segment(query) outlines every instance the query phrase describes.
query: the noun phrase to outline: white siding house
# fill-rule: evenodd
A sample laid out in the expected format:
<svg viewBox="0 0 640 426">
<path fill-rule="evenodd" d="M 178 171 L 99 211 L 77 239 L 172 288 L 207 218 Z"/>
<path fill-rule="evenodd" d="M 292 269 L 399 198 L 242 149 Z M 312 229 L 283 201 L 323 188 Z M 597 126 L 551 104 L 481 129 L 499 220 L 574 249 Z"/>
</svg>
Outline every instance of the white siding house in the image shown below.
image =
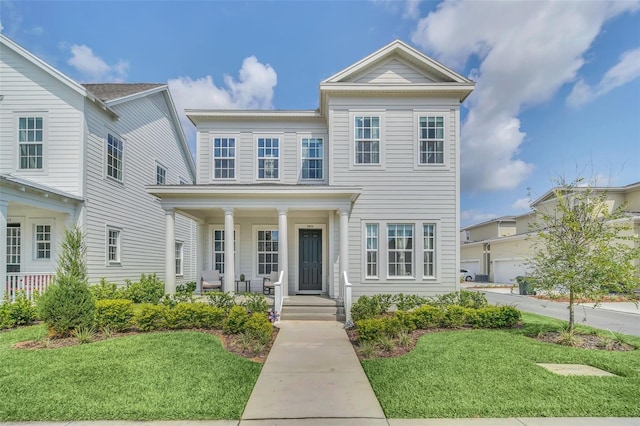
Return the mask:
<svg viewBox="0 0 640 426">
<path fill-rule="evenodd" d="M 394 42 L 320 83 L 320 107 L 314 111 L 187 110 L 187 115 L 197 128 L 197 182 L 191 186 L 147 187 L 167 212 L 166 242 L 173 239 L 173 214 L 183 213 L 197 220 L 201 245 L 198 251 L 198 270 L 218 270 L 224 274 L 224 290 L 235 290 L 234 281 L 241 274 L 259 284 L 272 271 L 283 272 L 283 295 L 314 293 L 336 298 L 344 297 L 345 272 L 355 297 L 379 293 L 411 293 L 429 295 L 457 290 L 458 283 L 459 176 L 460 104 L 471 92 L 475 84 L 400 41 Z M 235 244 L 224 236 L 235 234 Z M 173 284 L 167 281 L 168 292 Z"/>
<path fill-rule="evenodd" d="M 6 293 L 13 298 L 17 289 L 33 290 L 45 287 L 55 270 L 58 249 L 66 228 L 79 225 L 86 236 L 88 273 L 92 283 L 102 278 L 121 283 L 126 279 L 136 279 L 143 273 L 157 273 L 164 280 L 165 249 L 156 244 L 165 234 L 165 215 L 158 200 L 146 192 L 145 186 L 157 182 L 158 165 L 164 169 L 164 184 L 192 183 L 195 178 L 195 169 L 167 87 L 162 84 L 110 84 L 80 85 L 4 36 L 0 35 L 0 270 L 6 271 L 5 283 L 0 286 L 0 301 Z M 196 275 L 191 247 L 195 246 L 194 223 L 189 219 L 179 215 L 176 221 L 176 243 L 182 244 L 177 281 L 195 280 Z"/>
</svg>

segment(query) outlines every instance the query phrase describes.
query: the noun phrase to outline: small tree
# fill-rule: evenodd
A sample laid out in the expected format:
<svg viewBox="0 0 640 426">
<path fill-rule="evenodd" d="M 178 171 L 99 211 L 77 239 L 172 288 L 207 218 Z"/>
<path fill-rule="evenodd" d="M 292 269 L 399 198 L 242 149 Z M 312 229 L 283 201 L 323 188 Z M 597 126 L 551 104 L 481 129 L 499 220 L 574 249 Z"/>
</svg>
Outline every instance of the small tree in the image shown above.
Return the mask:
<svg viewBox="0 0 640 426">
<path fill-rule="evenodd" d="M 576 299 L 583 297 L 593 299 L 598 303 L 604 295 L 612 291 L 630 294 L 640 283 L 639 273 L 634 264 L 640 257 L 640 249 L 637 238 L 632 236 L 629 223 L 625 218 L 624 204 L 612 210 L 607 203 L 607 192 L 597 192 L 590 186 L 582 187 L 582 178 L 568 183 L 562 180 L 554 190 L 556 203 L 553 209 L 537 208 L 536 214 L 542 226 L 538 232 L 539 239 L 533 244 L 533 254 L 529 260 L 534 287 L 541 290 L 554 291 L 569 297 L 569 332 L 574 333 L 574 306 Z"/>
<path fill-rule="evenodd" d="M 58 259 L 58 263 L 56 273 L 57 276 L 65 275 L 72 276 L 83 282 L 87 283 L 87 270 L 85 258 L 86 252 L 86 247 L 84 243 L 84 237 L 79 227 L 75 227 L 70 230 L 65 230 L 65 238 L 61 245 L 61 252 Z"/>
</svg>

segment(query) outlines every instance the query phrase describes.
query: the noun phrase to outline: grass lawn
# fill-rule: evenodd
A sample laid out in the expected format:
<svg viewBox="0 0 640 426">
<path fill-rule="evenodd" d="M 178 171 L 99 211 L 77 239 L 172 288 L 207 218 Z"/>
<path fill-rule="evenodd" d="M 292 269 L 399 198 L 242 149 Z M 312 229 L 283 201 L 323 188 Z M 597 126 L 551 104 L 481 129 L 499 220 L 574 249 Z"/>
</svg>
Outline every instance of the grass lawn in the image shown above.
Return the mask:
<svg viewBox="0 0 640 426">
<path fill-rule="evenodd" d="M 578 349 L 540 342 L 524 335 L 530 333 L 534 335 L 543 330 L 556 330 L 561 321 L 523 312 L 524 328 L 504 331 L 477 330 L 431 333 L 421 337 L 414 351 L 402 357 L 366 360 L 362 364 L 387 417 L 392 418 L 559 416 L 633 417 L 640 416 L 640 350 L 624 352 Z M 559 376 L 534 364 L 537 362 L 586 364 L 612 372 L 620 377 Z M 640 338 L 624 336 L 626 342 L 640 348 Z M 578 331 L 587 330 L 579 326 Z"/>
<path fill-rule="evenodd" d="M 141 334 L 59 349 L 23 350 L 11 347 L 16 342 L 40 338 L 46 335 L 45 326 L 39 325 L 0 333 L 0 421 L 120 419 L 239 419 L 261 370 L 262 365 L 229 353 L 224 349 L 216 336 L 197 332 L 170 332 Z"/>
</svg>

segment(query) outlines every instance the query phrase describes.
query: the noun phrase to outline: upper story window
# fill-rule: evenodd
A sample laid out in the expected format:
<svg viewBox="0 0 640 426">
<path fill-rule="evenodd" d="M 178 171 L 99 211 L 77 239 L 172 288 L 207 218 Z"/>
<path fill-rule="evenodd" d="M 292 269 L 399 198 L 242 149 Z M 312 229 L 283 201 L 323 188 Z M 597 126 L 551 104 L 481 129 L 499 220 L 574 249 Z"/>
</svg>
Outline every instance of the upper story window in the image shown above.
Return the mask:
<svg viewBox="0 0 640 426">
<path fill-rule="evenodd" d="M 43 117 L 39 116 L 31 116 L 27 117 L 18 117 L 18 124 L 19 161 L 19 169 L 32 169 L 39 170 L 43 169 L 43 150 L 44 138 Z"/>
<path fill-rule="evenodd" d="M 167 169 L 163 166 L 158 163 L 156 163 L 156 184 L 160 185 L 164 185 L 166 183 L 166 179 Z"/>
<path fill-rule="evenodd" d="M 324 164 L 323 166 L 324 151 L 322 138 L 304 138 L 301 140 L 302 146 L 302 179 L 311 180 L 320 180 L 324 179 L 323 174 Z"/>
<path fill-rule="evenodd" d="M 122 182 L 123 178 L 123 142 L 116 136 L 108 134 L 107 143 L 107 151 L 106 155 L 107 161 L 107 176 L 116 180 Z"/>
<path fill-rule="evenodd" d="M 279 138 L 258 138 L 257 143 L 258 179 L 279 179 Z"/>
<path fill-rule="evenodd" d="M 418 142 L 419 146 L 419 164 L 444 164 L 444 116 L 419 116 L 419 138 Z"/>
<path fill-rule="evenodd" d="M 214 138 L 213 153 L 214 179 L 235 179 L 235 153 L 236 143 L 235 138 Z"/>
<path fill-rule="evenodd" d="M 380 164 L 380 116 L 355 116 L 354 129 L 355 151 L 355 164 Z"/>
</svg>

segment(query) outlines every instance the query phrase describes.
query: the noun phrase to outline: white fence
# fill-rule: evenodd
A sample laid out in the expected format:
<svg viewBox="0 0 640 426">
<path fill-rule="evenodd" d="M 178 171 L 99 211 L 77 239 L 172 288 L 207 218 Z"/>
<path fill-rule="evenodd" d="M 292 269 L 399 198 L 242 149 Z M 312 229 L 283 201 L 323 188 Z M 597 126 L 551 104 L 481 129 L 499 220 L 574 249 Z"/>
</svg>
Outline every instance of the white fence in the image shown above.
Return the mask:
<svg viewBox="0 0 640 426">
<path fill-rule="evenodd" d="M 19 292 L 24 292 L 25 296 L 30 300 L 33 300 L 34 294 L 39 293 L 41 294 L 53 281 L 55 274 L 51 273 L 6 273 L 6 282 L 4 292 L 4 298 L 14 302 Z"/>
</svg>

